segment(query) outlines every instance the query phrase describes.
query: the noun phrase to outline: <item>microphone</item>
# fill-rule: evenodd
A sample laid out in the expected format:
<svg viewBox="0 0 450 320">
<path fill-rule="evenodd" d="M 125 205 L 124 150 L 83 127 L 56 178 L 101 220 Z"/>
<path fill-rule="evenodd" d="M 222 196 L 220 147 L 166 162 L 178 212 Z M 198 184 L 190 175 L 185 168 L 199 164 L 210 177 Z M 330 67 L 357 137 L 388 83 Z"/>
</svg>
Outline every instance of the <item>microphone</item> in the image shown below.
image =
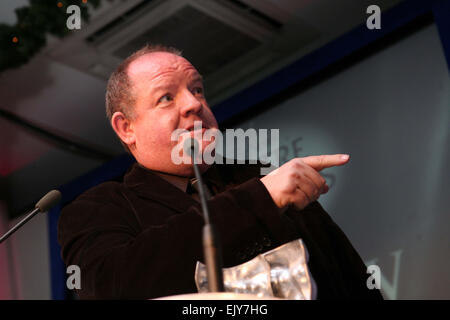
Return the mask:
<svg viewBox="0 0 450 320">
<path fill-rule="evenodd" d="M 57 190 L 53 190 L 49 192 L 36 203 L 35 209 L 0 238 L 0 244 L 9 237 L 9 236 L 15 232 L 33 217 L 40 212 L 45 212 L 49 210 L 58 203 L 61 199 L 61 192 Z"/>
<path fill-rule="evenodd" d="M 209 290 L 211 292 L 224 292 L 221 250 L 218 237 L 215 228 L 211 223 L 203 181 L 199 169 L 195 160 L 199 148 L 199 144 L 197 140 L 193 138 L 188 138 L 184 143 L 184 149 L 186 153 L 191 156 L 195 175 L 198 181 L 199 191 L 199 196 L 201 203 L 205 224 L 203 228 L 203 248 L 205 259 L 205 263 L 207 270 L 207 274 Z"/>
</svg>

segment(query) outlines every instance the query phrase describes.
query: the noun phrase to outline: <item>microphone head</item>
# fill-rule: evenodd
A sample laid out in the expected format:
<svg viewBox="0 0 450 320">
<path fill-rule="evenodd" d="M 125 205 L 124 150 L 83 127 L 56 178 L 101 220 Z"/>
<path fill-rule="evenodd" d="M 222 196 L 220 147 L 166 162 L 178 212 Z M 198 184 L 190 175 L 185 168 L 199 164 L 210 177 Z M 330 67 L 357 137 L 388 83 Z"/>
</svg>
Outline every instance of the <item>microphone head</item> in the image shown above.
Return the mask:
<svg viewBox="0 0 450 320">
<path fill-rule="evenodd" d="M 62 196 L 60 191 L 56 190 L 53 190 L 49 192 L 36 203 L 35 208 L 38 208 L 41 212 L 45 212 L 49 210 L 54 206 L 61 200 Z"/>
<path fill-rule="evenodd" d="M 195 156 L 196 154 L 199 150 L 199 144 L 197 140 L 197 139 L 190 137 L 185 140 L 183 146 L 184 152 L 188 155 L 192 157 L 193 153 Z"/>
</svg>

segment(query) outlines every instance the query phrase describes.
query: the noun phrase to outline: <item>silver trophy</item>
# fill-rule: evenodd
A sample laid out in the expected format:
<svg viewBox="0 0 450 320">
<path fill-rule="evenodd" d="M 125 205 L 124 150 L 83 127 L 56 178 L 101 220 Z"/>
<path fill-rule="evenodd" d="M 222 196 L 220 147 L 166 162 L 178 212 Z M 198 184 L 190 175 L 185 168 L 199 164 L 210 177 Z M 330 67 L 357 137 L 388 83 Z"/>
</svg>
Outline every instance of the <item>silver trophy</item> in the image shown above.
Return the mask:
<svg viewBox="0 0 450 320">
<path fill-rule="evenodd" d="M 226 292 L 253 294 L 259 298 L 279 298 L 295 300 L 315 300 L 317 293 L 316 285 L 307 267 L 308 257 L 307 251 L 301 239 L 297 239 L 258 256 L 242 264 L 228 268 L 223 268 L 224 287 Z M 202 262 L 197 262 L 195 274 L 195 281 L 199 293 L 204 293 L 208 292 L 208 281 L 206 271 L 206 267 Z"/>
</svg>

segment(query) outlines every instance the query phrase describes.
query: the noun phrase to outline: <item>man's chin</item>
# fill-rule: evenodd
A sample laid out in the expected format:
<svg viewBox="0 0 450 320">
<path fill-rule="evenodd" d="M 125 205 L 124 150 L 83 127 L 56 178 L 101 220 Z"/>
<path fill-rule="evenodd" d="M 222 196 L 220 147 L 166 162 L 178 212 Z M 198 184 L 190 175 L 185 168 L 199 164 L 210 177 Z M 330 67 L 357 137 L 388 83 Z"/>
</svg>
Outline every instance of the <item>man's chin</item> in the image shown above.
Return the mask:
<svg viewBox="0 0 450 320">
<path fill-rule="evenodd" d="M 177 172 L 178 172 L 177 175 L 189 177 L 195 177 L 195 173 L 193 164 L 185 164 L 179 167 L 182 167 L 178 169 Z M 204 163 L 198 163 L 197 165 L 201 173 L 203 173 L 212 165 L 202 162 Z"/>
</svg>

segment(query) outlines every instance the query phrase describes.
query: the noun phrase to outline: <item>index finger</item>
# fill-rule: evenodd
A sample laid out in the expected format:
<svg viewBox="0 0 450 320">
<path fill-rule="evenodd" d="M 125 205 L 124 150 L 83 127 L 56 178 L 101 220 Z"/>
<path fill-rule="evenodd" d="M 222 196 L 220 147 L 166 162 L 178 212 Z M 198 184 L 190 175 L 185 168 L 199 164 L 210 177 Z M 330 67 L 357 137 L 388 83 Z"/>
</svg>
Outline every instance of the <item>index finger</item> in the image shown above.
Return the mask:
<svg viewBox="0 0 450 320">
<path fill-rule="evenodd" d="M 346 164 L 349 160 L 350 156 L 347 154 L 335 154 L 333 155 L 328 155 L 310 156 L 302 158 L 300 158 L 303 162 L 311 167 L 317 171 L 320 171 L 326 168 L 327 168 L 335 166 L 340 166 Z"/>
</svg>

